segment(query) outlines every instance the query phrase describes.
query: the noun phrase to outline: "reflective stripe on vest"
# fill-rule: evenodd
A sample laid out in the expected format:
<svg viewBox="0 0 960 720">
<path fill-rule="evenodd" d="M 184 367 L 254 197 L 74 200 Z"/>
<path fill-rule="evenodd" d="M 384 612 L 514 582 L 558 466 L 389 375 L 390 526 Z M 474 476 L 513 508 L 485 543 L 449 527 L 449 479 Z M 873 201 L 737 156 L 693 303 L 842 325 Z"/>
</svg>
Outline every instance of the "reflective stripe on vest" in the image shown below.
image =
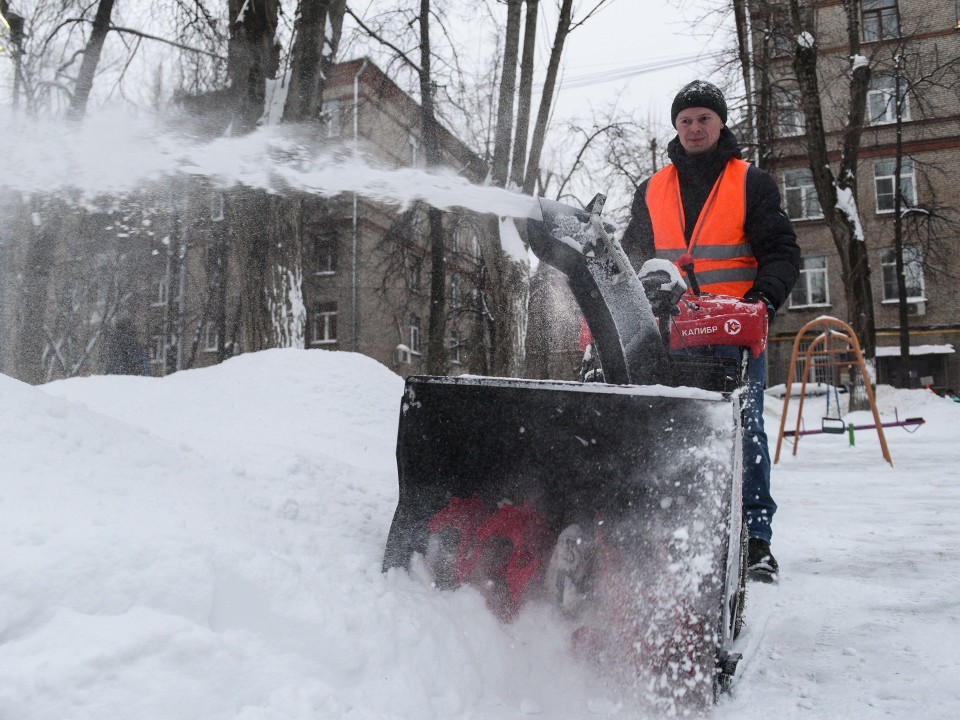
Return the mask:
<svg viewBox="0 0 960 720">
<path fill-rule="evenodd" d="M 701 291 L 740 297 L 751 288 L 756 274 L 757 263 L 743 229 L 746 211 L 746 177 L 749 164 L 736 158 L 729 161 L 714 185 L 702 209 L 692 234 L 689 249 L 685 237 L 685 223 L 677 171 L 674 165 L 669 165 L 652 176 L 647 187 L 646 202 L 653 226 L 656 257 L 676 262 L 683 253 L 690 252 L 694 259 L 694 268 Z"/>
</svg>

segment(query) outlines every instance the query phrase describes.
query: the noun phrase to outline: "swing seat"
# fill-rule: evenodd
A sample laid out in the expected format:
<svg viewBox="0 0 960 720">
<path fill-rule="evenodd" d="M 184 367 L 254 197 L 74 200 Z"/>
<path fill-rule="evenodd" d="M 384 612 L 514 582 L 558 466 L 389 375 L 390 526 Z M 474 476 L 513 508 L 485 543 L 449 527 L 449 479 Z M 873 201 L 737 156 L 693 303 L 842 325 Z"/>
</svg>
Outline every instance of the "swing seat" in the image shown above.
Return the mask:
<svg viewBox="0 0 960 720">
<path fill-rule="evenodd" d="M 822 432 L 830 434 L 842 434 L 846 432 L 847 428 L 845 421 L 839 418 L 822 417 Z"/>
</svg>

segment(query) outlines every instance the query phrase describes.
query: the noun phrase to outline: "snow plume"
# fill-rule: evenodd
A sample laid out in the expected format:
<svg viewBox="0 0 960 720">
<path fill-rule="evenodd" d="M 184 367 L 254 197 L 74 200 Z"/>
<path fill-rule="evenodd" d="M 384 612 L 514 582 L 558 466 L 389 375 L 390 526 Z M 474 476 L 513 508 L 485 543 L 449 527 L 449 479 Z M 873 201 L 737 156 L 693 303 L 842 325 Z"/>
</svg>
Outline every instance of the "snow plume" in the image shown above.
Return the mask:
<svg viewBox="0 0 960 720">
<path fill-rule="evenodd" d="M 474 185 L 451 170 L 394 169 L 377 166 L 372 159 L 351 155 L 314 141 L 315 131 L 292 125 L 266 126 L 244 137 L 223 137 L 204 142 L 163 125 L 158 118 L 102 113 L 75 127 L 51 122 L 9 122 L 0 136 L 0 157 L 4 157 L 4 171 L 0 178 L 0 188 L 27 194 L 76 193 L 81 203 L 95 207 L 99 198 L 135 192 L 149 182 L 184 175 L 204 176 L 223 189 L 240 184 L 272 191 L 294 190 L 328 196 L 353 191 L 371 199 L 404 207 L 419 199 L 441 209 L 456 207 L 510 217 L 527 217 L 536 208 L 533 198 L 500 188 Z"/>
</svg>

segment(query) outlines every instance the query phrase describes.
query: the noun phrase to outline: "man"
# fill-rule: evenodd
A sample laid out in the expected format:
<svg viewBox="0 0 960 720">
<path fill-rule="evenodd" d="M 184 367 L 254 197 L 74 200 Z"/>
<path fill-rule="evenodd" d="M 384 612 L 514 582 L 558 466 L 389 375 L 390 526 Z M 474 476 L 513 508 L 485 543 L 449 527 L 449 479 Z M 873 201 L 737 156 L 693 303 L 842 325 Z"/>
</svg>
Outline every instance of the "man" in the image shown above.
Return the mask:
<svg viewBox="0 0 960 720">
<path fill-rule="evenodd" d="M 693 255 L 697 280 L 703 292 L 735 296 L 765 305 L 771 322 L 799 277 L 800 251 L 791 223 L 780 206 L 781 198 L 773 177 L 742 160 L 738 141 L 726 126 L 727 108 L 722 92 L 710 82 L 696 80 L 683 87 L 672 102 L 671 120 L 678 134 L 667 146 L 672 163 L 641 184 L 633 198 L 632 217 L 621 244 L 637 267 L 654 256 L 675 261 L 686 251 Z M 748 568 L 755 579 L 774 581 L 780 570 L 770 548 L 775 503 L 770 493 L 770 457 L 763 421 L 763 405 L 766 357 L 751 358 L 748 370 L 748 395 L 744 410 L 744 458 L 743 509 L 749 535 Z M 720 348 L 718 354 L 733 353 L 733 348 Z"/>
</svg>

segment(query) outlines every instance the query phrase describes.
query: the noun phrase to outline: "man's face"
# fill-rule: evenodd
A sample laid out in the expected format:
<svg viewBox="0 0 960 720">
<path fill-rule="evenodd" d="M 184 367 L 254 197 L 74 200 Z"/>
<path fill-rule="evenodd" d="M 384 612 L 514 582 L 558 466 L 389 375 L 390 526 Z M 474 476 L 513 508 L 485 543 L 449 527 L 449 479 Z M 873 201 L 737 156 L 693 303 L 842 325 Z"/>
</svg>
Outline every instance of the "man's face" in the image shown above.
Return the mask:
<svg viewBox="0 0 960 720">
<path fill-rule="evenodd" d="M 681 145 L 688 154 L 693 155 L 709 152 L 716 148 L 723 124 L 718 114 L 711 109 L 699 107 L 686 108 L 677 115 L 676 126 Z"/>
</svg>

